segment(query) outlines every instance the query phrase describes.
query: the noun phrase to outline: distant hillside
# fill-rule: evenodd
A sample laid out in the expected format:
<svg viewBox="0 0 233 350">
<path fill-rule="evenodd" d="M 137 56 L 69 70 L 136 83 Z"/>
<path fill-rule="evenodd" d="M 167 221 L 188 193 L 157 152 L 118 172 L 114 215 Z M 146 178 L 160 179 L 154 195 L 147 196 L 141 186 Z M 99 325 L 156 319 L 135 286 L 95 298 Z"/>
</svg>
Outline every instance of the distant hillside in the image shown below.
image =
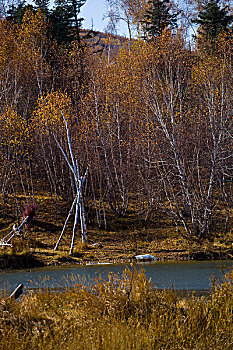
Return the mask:
<svg viewBox="0 0 233 350">
<path fill-rule="evenodd" d="M 101 32 L 91 31 L 89 31 L 85 29 L 81 30 L 81 37 L 85 39 L 88 44 L 93 47 L 93 51 L 96 52 L 103 52 L 107 53 L 110 51 L 113 56 L 118 53 L 120 48 L 127 43 L 128 39 L 124 37 Z"/>
</svg>

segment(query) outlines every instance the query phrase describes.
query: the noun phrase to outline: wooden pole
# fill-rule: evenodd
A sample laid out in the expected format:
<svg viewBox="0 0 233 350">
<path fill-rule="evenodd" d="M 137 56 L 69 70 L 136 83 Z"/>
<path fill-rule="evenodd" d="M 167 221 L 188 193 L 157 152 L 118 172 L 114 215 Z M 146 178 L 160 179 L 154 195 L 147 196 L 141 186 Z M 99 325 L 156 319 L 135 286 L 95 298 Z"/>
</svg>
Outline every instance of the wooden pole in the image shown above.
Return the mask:
<svg viewBox="0 0 233 350">
<path fill-rule="evenodd" d="M 80 200 L 79 207 L 80 219 L 81 227 L 82 243 L 85 244 L 86 244 L 87 238 L 86 227 L 85 214 L 84 203 L 82 195 L 82 190 L 80 193 Z"/>
<path fill-rule="evenodd" d="M 76 197 L 72 204 L 72 206 L 66 220 L 62 231 L 57 243 L 56 244 L 54 250 L 57 249 L 63 234 L 65 230 L 66 225 L 69 218 L 73 209 L 74 204 L 76 203 L 75 210 L 75 218 L 74 222 L 72 240 L 69 254 L 72 255 L 73 251 L 75 236 L 77 228 L 78 212 L 80 213 L 80 217 L 82 234 L 82 242 L 86 245 L 86 225 L 85 218 L 84 203 L 81 191 L 83 183 L 87 175 L 88 171 L 88 166 L 84 175 L 85 176 L 80 176 L 79 169 L 78 160 L 74 156 L 72 148 L 71 140 L 69 132 L 68 124 L 62 111 L 61 112 L 66 128 L 66 133 L 69 150 L 69 152 L 71 159 L 71 163 L 69 160 L 67 155 L 63 149 L 61 145 L 54 134 L 54 138 L 64 157 L 70 169 L 74 176 L 75 184 L 77 192 L 77 196 Z"/>
<path fill-rule="evenodd" d="M 63 227 L 62 231 L 58 240 L 55 246 L 54 250 L 56 251 L 63 235 L 67 224 L 69 218 L 73 210 L 74 205 L 77 199 L 77 198 L 76 196 L 73 202 L 67 217 Z"/>
<path fill-rule="evenodd" d="M 71 244 L 69 255 L 72 255 L 73 253 L 74 244 L 76 231 L 77 229 L 78 213 L 79 203 L 78 205 L 79 198 L 77 202 L 76 201 L 75 213 L 75 217 L 73 229 L 73 232 Z"/>
</svg>

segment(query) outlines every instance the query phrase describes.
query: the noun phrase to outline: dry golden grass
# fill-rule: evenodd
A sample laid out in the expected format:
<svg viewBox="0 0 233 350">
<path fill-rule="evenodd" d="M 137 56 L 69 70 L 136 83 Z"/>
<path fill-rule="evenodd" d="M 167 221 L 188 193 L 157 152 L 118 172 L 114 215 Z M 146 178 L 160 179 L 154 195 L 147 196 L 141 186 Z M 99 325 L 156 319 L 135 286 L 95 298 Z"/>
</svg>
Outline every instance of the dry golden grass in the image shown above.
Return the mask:
<svg viewBox="0 0 233 350">
<path fill-rule="evenodd" d="M 81 285 L 61 293 L 55 293 L 47 291 L 29 294 L 23 297 L 17 302 L 2 297 L 0 304 L 0 349 L 71 349 L 96 350 L 135 349 L 139 350 L 150 349 L 195 349 L 199 350 L 203 349 L 233 349 L 233 272 L 228 276 L 228 280 L 223 285 L 214 287 L 209 296 L 196 297 L 192 294 L 184 298 L 172 290 L 165 291 L 153 289 L 143 272 L 131 271 L 127 270 L 121 279 L 111 274 L 107 282 L 98 280 L 92 288 L 88 289 Z"/>
</svg>

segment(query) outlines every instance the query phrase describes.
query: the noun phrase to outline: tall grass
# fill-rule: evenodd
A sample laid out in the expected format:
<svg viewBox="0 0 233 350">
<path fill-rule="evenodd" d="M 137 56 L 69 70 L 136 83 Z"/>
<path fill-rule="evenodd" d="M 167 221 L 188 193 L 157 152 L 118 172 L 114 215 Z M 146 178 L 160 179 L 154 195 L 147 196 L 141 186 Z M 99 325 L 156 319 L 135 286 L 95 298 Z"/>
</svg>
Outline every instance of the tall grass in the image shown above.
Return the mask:
<svg viewBox="0 0 233 350">
<path fill-rule="evenodd" d="M 172 290 L 155 290 L 142 272 L 126 270 L 122 279 L 110 273 L 108 281 L 99 279 L 94 286 L 88 288 L 79 285 L 62 293 L 55 293 L 44 291 L 23 296 L 18 302 L 2 297 L 0 303 L 0 349 L 75 349 L 92 350 L 101 349 L 105 350 L 118 349 L 199 349 L 233 349 L 233 273 L 229 274 L 225 283 L 220 286 L 213 286 L 212 290 L 208 296 L 197 297 L 193 294 L 184 298 Z"/>
</svg>

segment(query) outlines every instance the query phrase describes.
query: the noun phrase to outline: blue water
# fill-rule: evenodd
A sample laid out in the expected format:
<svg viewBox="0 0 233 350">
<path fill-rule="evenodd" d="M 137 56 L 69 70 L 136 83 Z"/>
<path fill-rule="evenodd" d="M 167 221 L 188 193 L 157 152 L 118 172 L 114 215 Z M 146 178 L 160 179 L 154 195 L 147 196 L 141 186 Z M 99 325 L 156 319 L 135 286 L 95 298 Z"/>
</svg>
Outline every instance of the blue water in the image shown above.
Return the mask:
<svg viewBox="0 0 233 350">
<path fill-rule="evenodd" d="M 131 265 L 123 264 L 102 264 L 97 265 L 82 265 L 55 267 L 49 267 L 26 270 L 9 271 L 0 273 L 0 291 L 6 289 L 9 291 L 13 290 L 18 284 L 23 283 L 27 289 L 36 288 L 62 288 L 71 286 L 80 282 L 87 284 L 92 284 L 96 278 L 100 277 L 107 279 L 108 274 L 111 272 L 121 276 L 126 267 L 133 268 Z M 223 280 L 225 274 L 233 269 L 233 261 L 191 261 L 189 262 L 167 262 L 143 263 L 138 263 L 135 265 L 138 270 L 144 269 L 147 277 L 151 279 L 154 284 L 159 288 L 169 288 L 191 290 L 209 290 L 214 278 Z"/>
</svg>

